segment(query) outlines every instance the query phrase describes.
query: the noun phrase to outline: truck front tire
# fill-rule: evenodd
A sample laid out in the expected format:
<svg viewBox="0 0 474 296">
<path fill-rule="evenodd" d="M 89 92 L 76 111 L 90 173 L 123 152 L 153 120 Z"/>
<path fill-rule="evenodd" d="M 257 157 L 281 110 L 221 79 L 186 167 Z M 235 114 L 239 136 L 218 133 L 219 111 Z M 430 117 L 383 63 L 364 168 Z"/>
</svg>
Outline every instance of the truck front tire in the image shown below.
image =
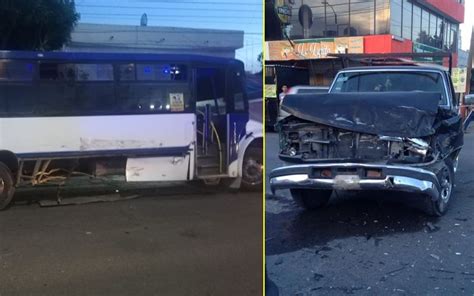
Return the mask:
<svg viewBox="0 0 474 296">
<path fill-rule="evenodd" d="M 452 161 L 449 158 L 444 161 L 444 165 L 442 167 L 437 173 L 438 180 L 441 188 L 438 199 L 433 201 L 430 197 L 426 198 L 426 202 L 425 209 L 426 213 L 432 216 L 436 216 L 438 217 L 442 216 L 447 212 L 449 204 L 452 199 L 452 193 L 454 189 L 454 166 Z"/>
<path fill-rule="evenodd" d="M 291 194 L 294 201 L 300 206 L 307 210 L 313 210 L 321 208 L 325 206 L 329 201 L 330 197 L 332 193 L 332 190 L 323 190 L 301 189 L 290 189 Z"/>
</svg>

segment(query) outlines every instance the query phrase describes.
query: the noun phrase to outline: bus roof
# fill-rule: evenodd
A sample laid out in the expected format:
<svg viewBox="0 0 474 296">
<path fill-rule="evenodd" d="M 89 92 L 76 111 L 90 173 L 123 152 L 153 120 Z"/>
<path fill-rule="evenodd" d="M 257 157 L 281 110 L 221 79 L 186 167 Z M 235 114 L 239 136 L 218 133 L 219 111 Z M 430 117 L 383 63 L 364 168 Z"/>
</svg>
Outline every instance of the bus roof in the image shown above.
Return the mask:
<svg viewBox="0 0 474 296">
<path fill-rule="evenodd" d="M 142 61 L 167 62 L 172 61 L 181 62 L 217 64 L 234 64 L 239 63 L 243 65 L 241 61 L 231 58 L 225 58 L 199 55 L 179 54 L 167 54 L 145 53 L 115 53 L 93 52 L 64 52 L 54 51 L 50 52 L 32 51 L 0 51 L 0 59 L 31 60 L 56 60 L 79 61 L 122 61 L 126 62 L 133 61 Z"/>
</svg>

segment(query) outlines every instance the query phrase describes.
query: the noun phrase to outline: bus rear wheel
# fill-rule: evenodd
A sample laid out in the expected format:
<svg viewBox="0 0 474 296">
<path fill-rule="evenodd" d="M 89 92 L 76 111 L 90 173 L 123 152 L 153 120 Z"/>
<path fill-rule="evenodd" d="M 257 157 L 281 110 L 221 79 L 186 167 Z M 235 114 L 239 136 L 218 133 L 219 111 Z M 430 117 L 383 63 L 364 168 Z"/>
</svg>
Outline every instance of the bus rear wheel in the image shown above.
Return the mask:
<svg viewBox="0 0 474 296">
<path fill-rule="evenodd" d="M 242 186 L 244 189 L 255 190 L 261 190 L 263 183 L 263 155 L 262 148 L 256 147 L 251 147 L 246 151 L 245 156 L 243 161 L 242 174 Z"/>
<path fill-rule="evenodd" d="M 0 162 L 0 210 L 3 210 L 7 208 L 11 201 L 13 197 L 15 189 L 12 174 L 10 170 L 5 164 Z"/>
</svg>

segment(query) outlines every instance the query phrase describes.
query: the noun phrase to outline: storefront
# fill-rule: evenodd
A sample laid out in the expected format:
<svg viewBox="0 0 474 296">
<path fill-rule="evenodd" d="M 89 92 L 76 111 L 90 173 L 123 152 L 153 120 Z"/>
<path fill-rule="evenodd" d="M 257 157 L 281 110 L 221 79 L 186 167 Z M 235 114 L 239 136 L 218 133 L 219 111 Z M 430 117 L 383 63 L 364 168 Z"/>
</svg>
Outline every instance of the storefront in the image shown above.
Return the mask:
<svg viewBox="0 0 474 296">
<path fill-rule="evenodd" d="M 306 0 L 275 0 L 266 2 L 266 64 L 307 67 L 311 85 L 327 86 L 341 66 L 330 54 L 353 53 L 373 54 L 378 53 L 433 53 L 447 50 L 453 54 L 453 68 L 457 65 L 458 30 L 459 24 L 463 22 L 464 4 L 459 0 L 447 0 L 443 1 L 433 0 L 418 1 L 398 0 L 359 1 L 349 0 L 330 0 L 326 1 Z M 448 66 L 447 59 L 433 62 Z"/>
</svg>

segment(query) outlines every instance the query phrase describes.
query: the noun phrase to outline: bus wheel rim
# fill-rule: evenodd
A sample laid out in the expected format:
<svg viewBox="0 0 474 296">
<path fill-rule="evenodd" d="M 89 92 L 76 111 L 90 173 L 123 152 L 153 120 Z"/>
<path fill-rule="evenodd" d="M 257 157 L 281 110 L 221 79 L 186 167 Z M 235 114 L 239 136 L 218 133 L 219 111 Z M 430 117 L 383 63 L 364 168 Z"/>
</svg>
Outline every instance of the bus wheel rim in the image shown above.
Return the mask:
<svg viewBox="0 0 474 296">
<path fill-rule="evenodd" d="M 260 183 L 262 179 L 263 165 L 261 164 L 256 160 L 252 158 L 250 158 L 246 160 L 243 174 L 244 176 L 243 180 L 252 185 L 254 185 Z"/>
</svg>

